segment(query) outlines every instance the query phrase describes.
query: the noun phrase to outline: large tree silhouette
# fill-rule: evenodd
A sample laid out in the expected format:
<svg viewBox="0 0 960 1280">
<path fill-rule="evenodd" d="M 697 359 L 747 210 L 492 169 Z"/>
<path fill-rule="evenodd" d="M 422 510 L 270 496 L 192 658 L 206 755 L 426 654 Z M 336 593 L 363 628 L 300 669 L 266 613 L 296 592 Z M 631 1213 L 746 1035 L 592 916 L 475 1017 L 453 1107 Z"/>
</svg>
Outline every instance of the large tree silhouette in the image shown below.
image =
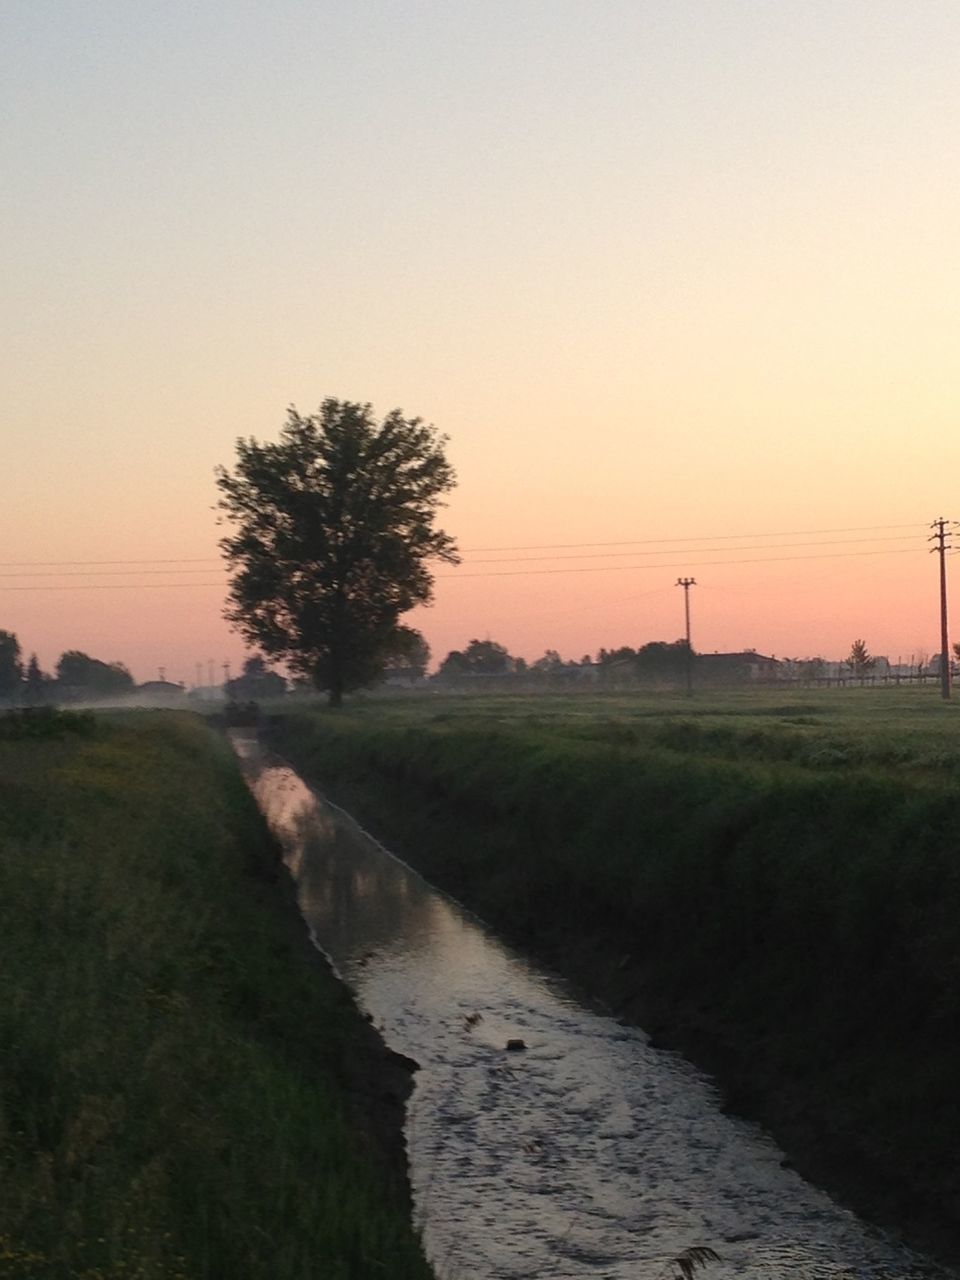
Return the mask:
<svg viewBox="0 0 960 1280">
<path fill-rule="evenodd" d="M 418 418 L 407 419 L 396 409 L 377 423 L 370 405 L 327 398 L 316 414 L 303 417 L 292 407 L 277 443 L 261 443 L 252 438 L 238 440 L 236 470 L 218 468 L 219 506 L 235 529 L 220 541 L 232 575 L 226 615 L 245 638 L 328 692 L 331 706 L 339 705 L 345 692 L 374 682 L 397 645 L 399 620 L 410 608 L 432 601 L 431 560 L 458 562 L 454 539 L 433 526 L 444 494 L 454 487 L 455 475 L 445 456 L 446 438 Z"/>
</svg>

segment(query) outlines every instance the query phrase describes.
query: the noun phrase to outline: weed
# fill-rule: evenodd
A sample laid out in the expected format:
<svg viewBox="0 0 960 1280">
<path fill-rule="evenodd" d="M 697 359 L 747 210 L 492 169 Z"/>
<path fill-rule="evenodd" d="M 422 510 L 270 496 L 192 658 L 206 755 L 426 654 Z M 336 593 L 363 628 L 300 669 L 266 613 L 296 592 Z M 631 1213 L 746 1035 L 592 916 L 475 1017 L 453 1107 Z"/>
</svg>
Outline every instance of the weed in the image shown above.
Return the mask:
<svg viewBox="0 0 960 1280">
<path fill-rule="evenodd" d="M 178 713 L 142 713 L 97 721 L 93 732 L 27 736 L 0 744 L 0 964 L 5 986 L 0 1011 L 0 1224 L 0 1274 L 33 1278 L 244 1280 L 361 1280 L 378 1275 L 423 1280 L 431 1275 L 409 1223 L 409 1207 L 399 1168 L 382 1166 L 383 1154 L 356 1124 L 356 1060 L 369 1052 L 363 1020 L 329 972 L 306 961 L 307 948 L 265 870 L 277 858 L 225 742 L 192 717 Z"/>
</svg>

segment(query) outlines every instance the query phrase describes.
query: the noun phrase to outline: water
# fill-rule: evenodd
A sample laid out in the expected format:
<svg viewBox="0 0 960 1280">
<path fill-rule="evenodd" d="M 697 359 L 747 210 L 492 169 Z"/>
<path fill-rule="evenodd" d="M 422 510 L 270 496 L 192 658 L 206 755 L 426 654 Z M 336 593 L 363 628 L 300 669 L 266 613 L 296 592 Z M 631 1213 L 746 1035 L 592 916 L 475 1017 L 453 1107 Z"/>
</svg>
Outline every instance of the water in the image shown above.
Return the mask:
<svg viewBox="0 0 960 1280">
<path fill-rule="evenodd" d="M 783 1154 L 757 1127 L 723 1114 L 710 1081 L 676 1054 L 652 1048 L 645 1035 L 583 1006 L 558 979 L 538 969 L 500 942 L 479 922 L 373 841 L 343 812 L 324 802 L 291 769 L 265 752 L 252 736 L 236 733 L 234 741 L 251 788 L 283 847 L 311 934 L 377 1024 L 390 1046 L 421 1064 L 408 1110 L 407 1138 L 417 1220 L 429 1257 L 443 1280 L 571 1280 L 584 1277 L 623 1280 L 666 1275 L 666 1262 L 691 1245 L 706 1245 L 722 1256 L 705 1271 L 705 1280 L 737 1276 L 932 1276 L 936 1269 L 876 1233 L 783 1165 Z M 526 1049 L 506 1051 L 511 1039 L 521 1039 Z"/>
</svg>

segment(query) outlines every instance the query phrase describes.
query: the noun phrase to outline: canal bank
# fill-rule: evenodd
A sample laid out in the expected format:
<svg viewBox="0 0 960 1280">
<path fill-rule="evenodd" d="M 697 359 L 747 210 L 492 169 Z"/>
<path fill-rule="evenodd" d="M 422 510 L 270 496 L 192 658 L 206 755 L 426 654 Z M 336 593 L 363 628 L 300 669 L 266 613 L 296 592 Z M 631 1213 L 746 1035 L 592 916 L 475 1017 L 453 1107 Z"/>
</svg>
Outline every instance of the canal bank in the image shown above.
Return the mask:
<svg viewBox="0 0 960 1280">
<path fill-rule="evenodd" d="M 50 712 L 0 721 L 0 1046 L 0 1272 L 11 1277 L 172 1280 L 314 1280 L 431 1279 L 412 1227 L 401 1129 L 410 1065 L 387 1051 L 329 968 L 307 943 L 301 918 L 280 890 L 287 876 L 225 740 L 192 714 L 143 712 L 95 716 Z"/>
<path fill-rule="evenodd" d="M 952 1262 L 960 1256 L 960 1120 L 954 1091 L 958 1074 L 957 943 L 952 908 L 960 906 L 954 848 L 955 790 L 864 775 L 854 777 L 625 751 L 504 732 L 388 729 L 305 717 L 286 720 L 274 734 L 278 746 L 391 846 L 526 949 L 542 957 L 662 1043 L 680 1048 L 719 1079 L 731 1110 L 762 1120 L 784 1146 L 792 1163 L 859 1211 Z"/>
</svg>

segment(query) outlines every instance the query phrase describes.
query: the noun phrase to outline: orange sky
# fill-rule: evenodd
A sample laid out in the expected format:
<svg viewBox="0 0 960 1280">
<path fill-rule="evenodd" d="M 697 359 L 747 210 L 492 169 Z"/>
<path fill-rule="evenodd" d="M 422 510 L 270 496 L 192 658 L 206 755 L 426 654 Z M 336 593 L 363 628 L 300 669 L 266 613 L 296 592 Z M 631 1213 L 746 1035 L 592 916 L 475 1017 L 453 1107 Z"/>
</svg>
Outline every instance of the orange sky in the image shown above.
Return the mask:
<svg viewBox="0 0 960 1280">
<path fill-rule="evenodd" d="M 276 436 L 290 401 L 307 413 L 329 394 L 422 415 L 448 433 L 460 481 L 443 521 L 469 552 L 460 571 L 439 567 L 436 606 L 415 616 L 437 655 L 488 635 L 530 659 L 552 646 L 567 656 L 682 634 L 681 574 L 693 574 L 694 647 L 842 657 L 856 636 L 892 658 L 937 649 L 936 565 L 924 542 L 935 516 L 957 516 L 956 351 L 960 334 L 958 145 L 960 13 L 953 3 L 858 0 L 644 4 L 626 0 L 379 5 L 281 0 L 275 5 L 76 6 L 39 0 L 2 16 L 3 107 L 21 125 L 0 143 L 9 199 L 4 210 L 3 485 L 0 623 L 51 666 L 66 647 L 192 683 L 198 662 L 240 662 L 243 648 L 220 621 L 213 467 L 231 461 L 237 435 Z M 591 554 L 614 542 L 617 557 L 480 565 L 482 558 Z"/>
</svg>

